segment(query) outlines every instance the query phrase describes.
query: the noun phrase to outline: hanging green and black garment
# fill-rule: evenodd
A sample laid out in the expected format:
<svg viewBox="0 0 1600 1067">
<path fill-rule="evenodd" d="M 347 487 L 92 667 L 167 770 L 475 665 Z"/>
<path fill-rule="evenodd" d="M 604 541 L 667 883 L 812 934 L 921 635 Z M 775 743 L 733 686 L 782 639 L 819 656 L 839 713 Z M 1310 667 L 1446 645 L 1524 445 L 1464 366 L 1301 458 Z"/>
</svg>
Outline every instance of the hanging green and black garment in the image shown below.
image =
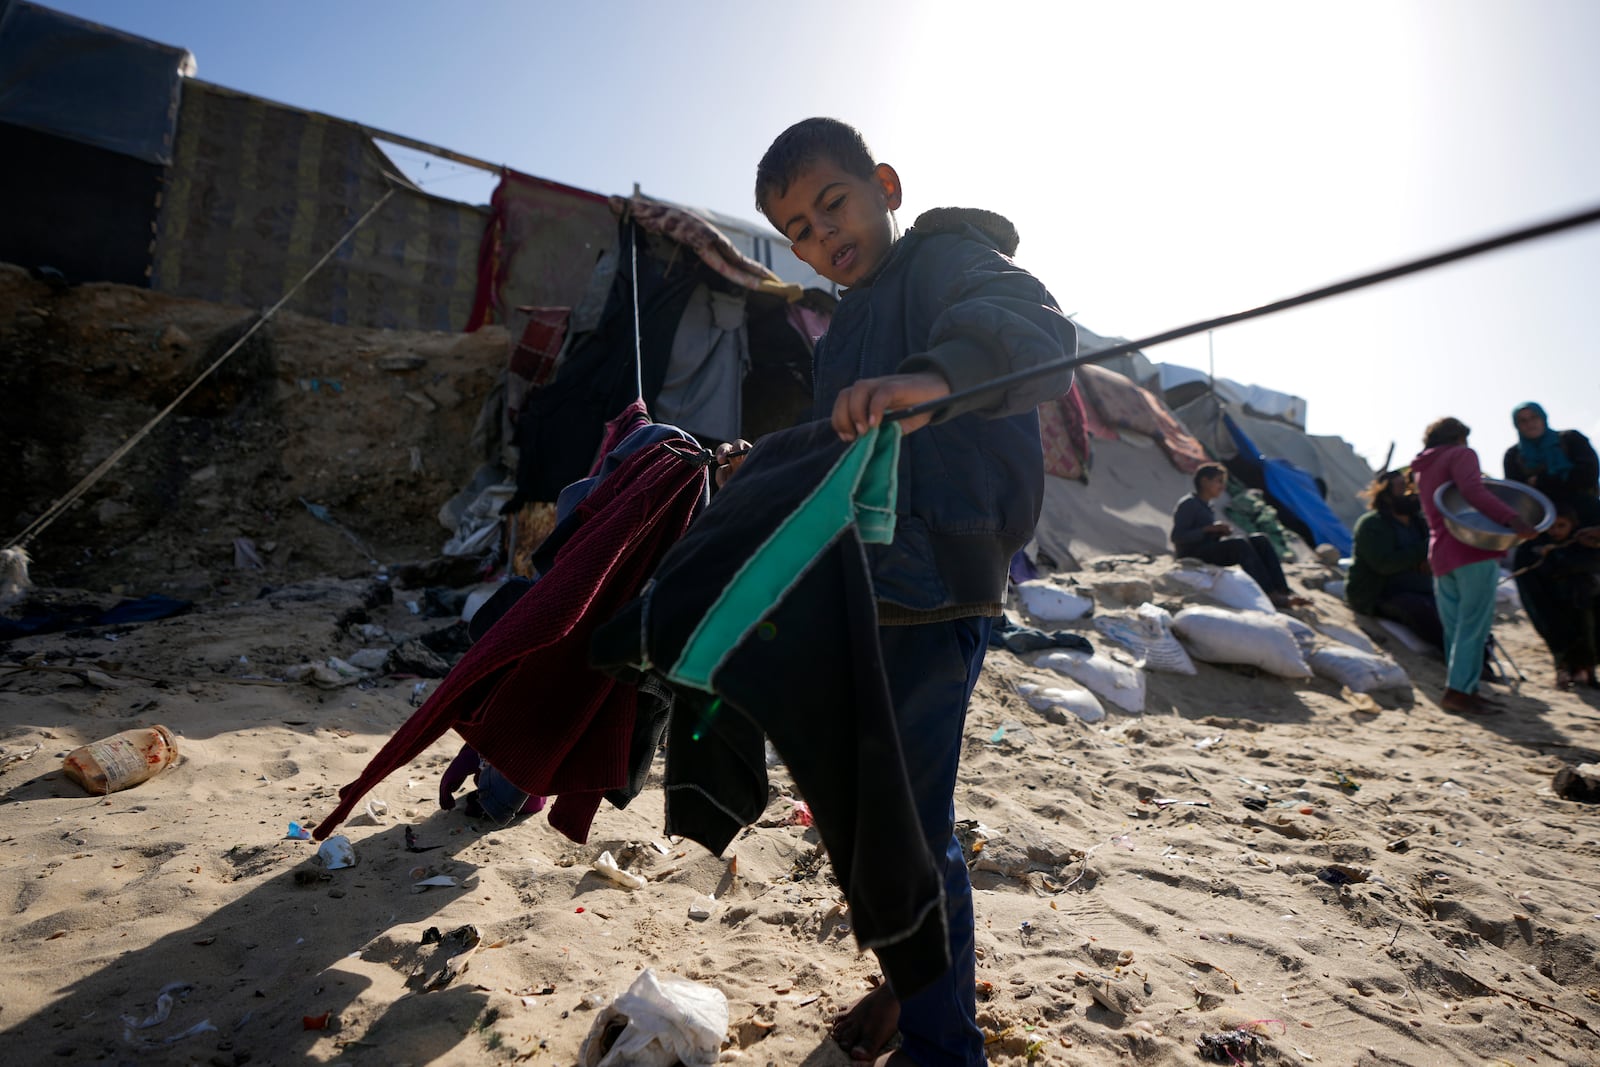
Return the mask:
<svg viewBox="0 0 1600 1067">
<path fill-rule="evenodd" d="M 680 691 L 668 746 L 669 831 L 717 847 L 759 814 L 767 801 L 761 734 L 770 738 L 807 801 L 851 908 L 858 944 L 876 951 L 893 987 L 904 996 L 934 980 L 949 964 L 940 881 L 916 817 L 881 659 L 876 608 L 864 545 L 893 540 L 900 434 L 895 424 L 873 430 L 848 446 L 821 422 L 767 436 L 662 563 L 645 592 L 594 638 L 595 664 L 603 669 L 655 669 Z"/>
</svg>

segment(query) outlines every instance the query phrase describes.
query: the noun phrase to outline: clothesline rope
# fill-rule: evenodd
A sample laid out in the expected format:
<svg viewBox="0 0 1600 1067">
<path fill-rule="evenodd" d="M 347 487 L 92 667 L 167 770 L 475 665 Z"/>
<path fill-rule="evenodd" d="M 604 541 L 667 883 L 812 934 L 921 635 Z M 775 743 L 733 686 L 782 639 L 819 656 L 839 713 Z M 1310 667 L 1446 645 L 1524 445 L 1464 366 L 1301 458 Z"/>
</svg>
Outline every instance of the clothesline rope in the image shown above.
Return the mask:
<svg viewBox="0 0 1600 1067">
<path fill-rule="evenodd" d="M 232 356 L 294 296 L 333 256 L 395 193 L 396 188 L 392 183 L 381 198 L 356 221 L 290 289 L 270 308 L 256 319 L 246 332 L 204 370 L 172 401 L 65 494 L 59 498 L 37 519 L 4 546 L 8 549 L 29 544 L 105 475 L 215 371 Z"/>
<path fill-rule="evenodd" d="M 937 413 L 953 404 L 1067 370 L 1220 327 L 1260 317 L 1516 244 L 1600 221 L 1600 205 L 1582 211 L 1325 286 L 1241 312 L 1202 321 L 1133 341 L 1128 341 L 1084 356 L 1061 359 L 1003 376 L 942 398 L 883 414 L 885 422 Z"/>
</svg>

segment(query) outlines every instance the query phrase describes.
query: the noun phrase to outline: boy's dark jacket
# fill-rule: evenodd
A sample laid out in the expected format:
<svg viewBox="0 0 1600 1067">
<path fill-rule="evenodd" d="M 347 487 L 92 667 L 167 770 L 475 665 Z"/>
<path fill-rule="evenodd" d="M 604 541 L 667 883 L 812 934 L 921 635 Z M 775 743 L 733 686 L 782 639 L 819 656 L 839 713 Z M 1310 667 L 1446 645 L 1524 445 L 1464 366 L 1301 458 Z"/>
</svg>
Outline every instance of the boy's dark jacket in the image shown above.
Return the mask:
<svg viewBox="0 0 1600 1067">
<path fill-rule="evenodd" d="M 1075 355 L 1076 331 L 1042 283 L 1010 261 L 1018 239 L 1010 223 L 992 212 L 947 208 L 926 212 L 893 247 L 874 276 L 845 292 L 815 355 L 815 415 L 828 418 L 838 394 L 857 380 L 899 373 L 937 372 L 955 393 L 1012 372 Z M 896 536 L 892 545 L 868 547 L 875 588 L 885 622 L 984 613 L 1004 602 L 1008 561 L 1031 537 L 1042 505 L 1043 469 L 1036 405 L 1071 388 L 1072 372 L 1067 370 L 953 407 L 934 424 L 906 437 L 902 451 Z"/>
</svg>

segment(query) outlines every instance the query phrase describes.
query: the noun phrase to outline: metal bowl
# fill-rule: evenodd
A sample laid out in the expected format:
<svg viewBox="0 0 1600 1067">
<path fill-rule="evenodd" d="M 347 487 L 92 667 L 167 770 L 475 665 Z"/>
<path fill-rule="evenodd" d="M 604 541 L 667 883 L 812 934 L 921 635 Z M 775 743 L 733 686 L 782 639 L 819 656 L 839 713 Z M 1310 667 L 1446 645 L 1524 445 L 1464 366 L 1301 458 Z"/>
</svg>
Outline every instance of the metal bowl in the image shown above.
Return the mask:
<svg viewBox="0 0 1600 1067">
<path fill-rule="evenodd" d="M 1446 481 L 1435 491 L 1434 500 L 1448 530 L 1455 538 L 1470 546 L 1489 551 L 1506 552 L 1519 543 L 1515 532 L 1490 520 L 1467 502 L 1452 481 Z M 1549 498 L 1534 488 L 1518 482 L 1496 479 L 1484 478 L 1482 485 L 1493 495 L 1516 510 L 1538 532 L 1543 533 L 1555 520 L 1555 508 Z"/>
</svg>

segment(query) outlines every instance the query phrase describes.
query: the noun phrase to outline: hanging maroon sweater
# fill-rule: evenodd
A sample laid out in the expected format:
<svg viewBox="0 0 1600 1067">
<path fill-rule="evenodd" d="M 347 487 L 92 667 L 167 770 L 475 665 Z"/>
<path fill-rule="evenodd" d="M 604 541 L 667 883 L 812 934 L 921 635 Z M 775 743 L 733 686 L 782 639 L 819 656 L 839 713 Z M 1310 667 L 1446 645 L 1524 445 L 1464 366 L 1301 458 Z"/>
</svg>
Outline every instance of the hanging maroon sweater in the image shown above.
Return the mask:
<svg viewBox="0 0 1600 1067">
<path fill-rule="evenodd" d="M 409 762 L 452 727 L 517 788 L 534 795 L 559 795 L 549 814 L 550 824 L 571 839 L 583 843 L 604 793 L 627 782 L 629 746 L 634 726 L 636 689 L 589 669 L 591 631 L 636 595 L 668 549 L 683 535 L 705 493 L 704 452 L 676 439 L 649 447 L 626 459 L 578 508 L 584 520 L 545 575 L 471 648 L 434 693 L 373 758 L 358 778 L 340 790 L 340 804 L 313 831 L 319 841 L 330 834 L 374 785 Z"/>
</svg>

